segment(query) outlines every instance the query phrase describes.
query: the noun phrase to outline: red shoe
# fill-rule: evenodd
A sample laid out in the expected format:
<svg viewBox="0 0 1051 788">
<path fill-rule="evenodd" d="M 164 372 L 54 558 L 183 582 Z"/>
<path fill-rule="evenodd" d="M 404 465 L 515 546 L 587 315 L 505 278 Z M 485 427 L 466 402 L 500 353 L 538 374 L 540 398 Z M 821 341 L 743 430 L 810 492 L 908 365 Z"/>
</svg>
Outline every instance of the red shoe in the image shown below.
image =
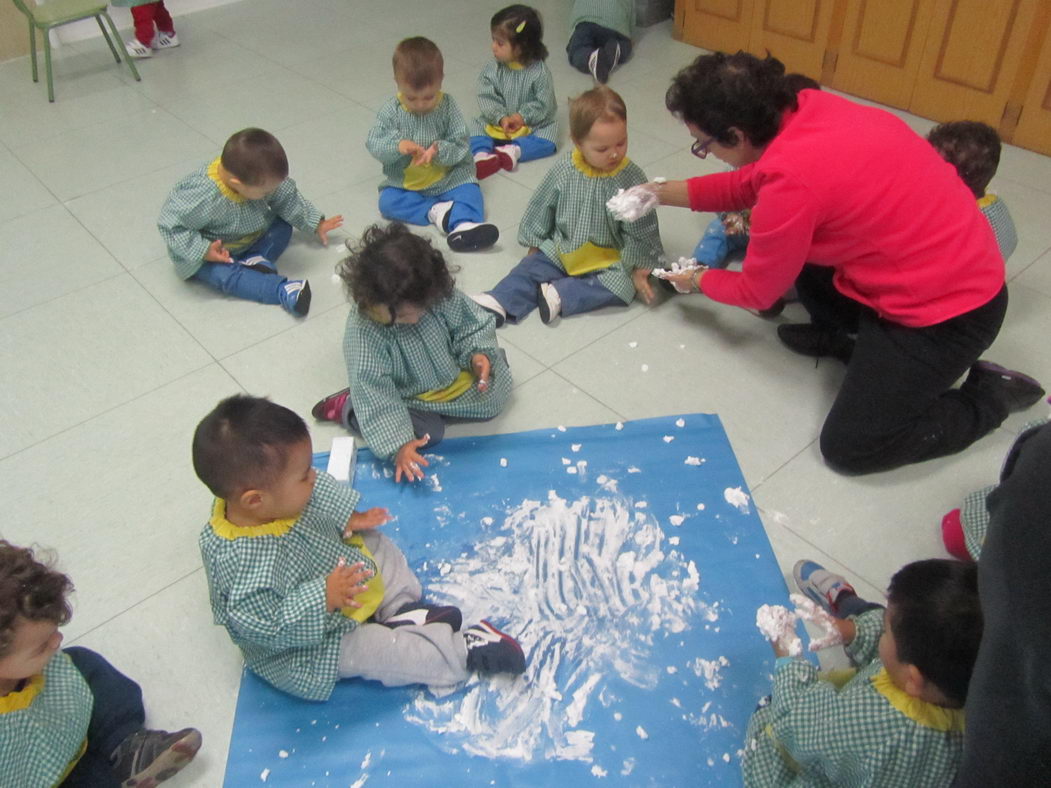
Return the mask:
<svg viewBox="0 0 1051 788">
<path fill-rule="evenodd" d="M 349 395 L 349 388 L 345 388 L 340 391 L 326 397 L 319 401 L 312 407 L 311 414 L 314 419 L 321 421 L 332 421 L 338 423 L 342 423 L 341 417 L 344 406 Z"/>
<path fill-rule="evenodd" d="M 962 561 L 973 562 L 974 560 L 967 551 L 962 523 L 960 518 L 961 510 L 957 508 L 944 515 L 941 525 L 943 543 L 948 553 L 953 557 Z"/>
<path fill-rule="evenodd" d="M 479 181 L 499 172 L 502 168 L 501 158 L 495 152 L 475 159 L 476 177 Z"/>
</svg>

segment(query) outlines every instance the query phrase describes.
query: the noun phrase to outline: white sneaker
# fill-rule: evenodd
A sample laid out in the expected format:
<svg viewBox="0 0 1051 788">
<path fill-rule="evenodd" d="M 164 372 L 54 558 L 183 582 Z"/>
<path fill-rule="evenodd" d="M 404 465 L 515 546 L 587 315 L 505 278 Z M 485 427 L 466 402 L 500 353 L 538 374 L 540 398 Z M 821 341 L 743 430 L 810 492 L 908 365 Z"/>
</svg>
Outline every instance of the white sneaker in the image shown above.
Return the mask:
<svg viewBox="0 0 1051 788">
<path fill-rule="evenodd" d="M 495 146 L 496 155 L 500 157 L 502 168 L 509 171 L 516 169 L 521 153 L 521 148 L 515 144 Z"/>
<path fill-rule="evenodd" d="M 553 321 L 561 314 L 561 300 L 559 294 L 552 284 L 548 283 L 541 283 L 538 287 L 538 310 L 542 321 L 545 325 L 549 325 Z"/>
<path fill-rule="evenodd" d="M 453 205 L 453 201 L 444 201 L 433 204 L 427 214 L 429 222 L 433 224 L 444 233 L 448 233 L 448 229 L 446 225 L 448 215 Z"/>
<path fill-rule="evenodd" d="M 168 33 L 158 31 L 151 45 L 154 50 L 174 48 L 180 45 L 176 32 Z"/>
<path fill-rule="evenodd" d="M 136 38 L 134 38 L 125 41 L 124 43 L 127 54 L 132 58 L 141 59 L 152 57 L 152 50 Z"/>
<path fill-rule="evenodd" d="M 495 317 L 497 328 L 502 327 L 506 320 L 506 311 L 500 303 L 490 293 L 481 293 L 469 296 L 473 301 Z"/>
</svg>

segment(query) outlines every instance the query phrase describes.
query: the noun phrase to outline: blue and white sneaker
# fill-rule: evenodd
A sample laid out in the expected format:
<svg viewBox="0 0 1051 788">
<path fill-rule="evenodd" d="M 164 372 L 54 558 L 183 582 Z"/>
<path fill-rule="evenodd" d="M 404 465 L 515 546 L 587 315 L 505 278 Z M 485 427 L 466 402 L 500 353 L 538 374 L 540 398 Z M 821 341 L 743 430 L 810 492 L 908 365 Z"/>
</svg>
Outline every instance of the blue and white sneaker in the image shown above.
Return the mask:
<svg viewBox="0 0 1051 788">
<path fill-rule="evenodd" d="M 309 310 L 311 299 L 310 283 L 306 280 L 287 280 L 279 289 L 279 295 L 281 306 L 291 314 L 301 317 L 306 316 Z"/>
<path fill-rule="evenodd" d="M 831 615 L 837 616 L 837 599 L 844 592 L 856 594 L 855 589 L 840 575 L 832 573 L 813 561 L 804 559 L 797 562 L 793 569 L 793 576 L 799 591 Z"/>
</svg>

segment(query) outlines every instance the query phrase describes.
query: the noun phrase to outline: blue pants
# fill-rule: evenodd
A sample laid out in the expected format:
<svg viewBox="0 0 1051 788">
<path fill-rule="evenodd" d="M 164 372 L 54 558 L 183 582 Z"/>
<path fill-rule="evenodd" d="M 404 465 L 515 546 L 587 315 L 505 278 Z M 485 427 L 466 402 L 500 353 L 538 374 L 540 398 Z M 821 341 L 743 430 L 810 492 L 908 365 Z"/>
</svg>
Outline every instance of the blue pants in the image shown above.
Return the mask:
<svg viewBox="0 0 1051 788">
<path fill-rule="evenodd" d="M 748 233 L 727 234 L 722 217 L 716 217 L 709 224 L 693 253 L 694 259 L 699 263 L 715 268 L 724 268 L 727 264 L 727 259 L 731 253 L 746 249 L 749 238 Z"/>
<path fill-rule="evenodd" d="M 569 61 L 576 69 L 589 75 L 588 61 L 591 54 L 594 50 L 599 49 L 608 41 L 612 39 L 617 41 L 621 47 L 620 64 L 626 63 L 630 59 L 632 52 L 632 43 L 630 39 L 613 30 L 591 22 L 581 22 L 574 29 L 566 48 Z"/>
<path fill-rule="evenodd" d="M 387 187 L 380 190 L 379 209 L 384 218 L 424 226 L 429 224 L 428 212 L 433 205 L 440 202 L 449 201 L 454 202 L 448 217 L 448 230 L 453 230 L 462 222 L 482 223 L 484 219 L 484 206 L 481 190 L 477 183 L 467 183 L 434 196 L 427 196 L 415 191 L 394 187 Z"/>
<path fill-rule="evenodd" d="M 121 673 L 99 654 L 83 647 L 71 647 L 64 650 L 88 684 L 93 696 L 93 707 L 87 734 L 87 750 L 62 785 L 65 788 L 105 788 L 120 786 L 120 781 L 113 771 L 109 758 L 118 745 L 129 736 L 144 727 L 145 716 L 140 686 Z"/>
<path fill-rule="evenodd" d="M 538 285 L 547 282 L 554 286 L 561 300 L 561 314 L 566 316 L 595 310 L 609 305 L 625 305 L 621 299 L 601 284 L 598 272 L 577 276 L 571 276 L 553 262 L 542 251 L 524 257 L 489 293 L 499 302 L 506 312 L 509 322 L 517 323 L 537 307 Z"/>
<path fill-rule="evenodd" d="M 525 162 L 553 155 L 557 151 L 554 143 L 535 135 L 531 134 L 511 140 L 500 140 L 484 135 L 470 136 L 470 147 L 472 156 L 480 152 L 492 153 L 497 145 L 514 144 L 518 146 L 521 152 L 518 162 Z"/>
<path fill-rule="evenodd" d="M 241 263 L 251 257 L 262 257 L 276 271 L 275 261 L 286 249 L 292 234 L 292 226 L 278 217 L 259 238 L 234 256 L 234 264 L 205 262 L 193 277 L 226 294 L 264 304 L 281 304 L 279 293 L 288 278 L 276 273 L 268 273 L 247 267 Z"/>
</svg>

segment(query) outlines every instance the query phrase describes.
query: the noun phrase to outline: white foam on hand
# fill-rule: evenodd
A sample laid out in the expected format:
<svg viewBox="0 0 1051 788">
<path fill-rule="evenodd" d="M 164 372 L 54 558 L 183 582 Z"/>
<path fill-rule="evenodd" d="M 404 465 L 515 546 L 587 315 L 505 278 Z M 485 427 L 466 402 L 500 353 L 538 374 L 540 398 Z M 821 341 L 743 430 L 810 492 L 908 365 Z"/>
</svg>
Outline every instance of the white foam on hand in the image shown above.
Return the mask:
<svg viewBox="0 0 1051 788">
<path fill-rule="evenodd" d="M 626 190 L 620 189 L 607 202 L 607 208 L 616 219 L 623 221 L 633 222 L 655 210 L 659 204 L 659 200 L 655 191 L 647 184 L 639 184 Z"/>
<path fill-rule="evenodd" d="M 811 640 L 808 650 L 815 652 L 827 648 L 843 644 L 843 636 L 836 625 L 834 617 L 807 597 L 801 594 L 791 594 L 790 599 L 795 607 L 795 615 L 799 618 L 814 625 L 822 631 L 822 636 Z"/>
<path fill-rule="evenodd" d="M 702 268 L 694 258 L 679 257 L 678 262 L 672 262 L 668 268 L 656 268 L 651 270 L 651 275 L 658 279 L 667 280 L 672 280 L 676 290 L 681 293 L 690 293 L 690 289 L 683 290 L 672 278 L 684 274 L 696 272 Z"/>
<path fill-rule="evenodd" d="M 802 651 L 801 640 L 795 632 L 797 617 L 795 613 L 780 605 L 763 605 L 757 610 L 756 619 L 756 624 L 760 631 L 767 640 L 783 648 L 791 656 L 799 656 Z"/>
</svg>

